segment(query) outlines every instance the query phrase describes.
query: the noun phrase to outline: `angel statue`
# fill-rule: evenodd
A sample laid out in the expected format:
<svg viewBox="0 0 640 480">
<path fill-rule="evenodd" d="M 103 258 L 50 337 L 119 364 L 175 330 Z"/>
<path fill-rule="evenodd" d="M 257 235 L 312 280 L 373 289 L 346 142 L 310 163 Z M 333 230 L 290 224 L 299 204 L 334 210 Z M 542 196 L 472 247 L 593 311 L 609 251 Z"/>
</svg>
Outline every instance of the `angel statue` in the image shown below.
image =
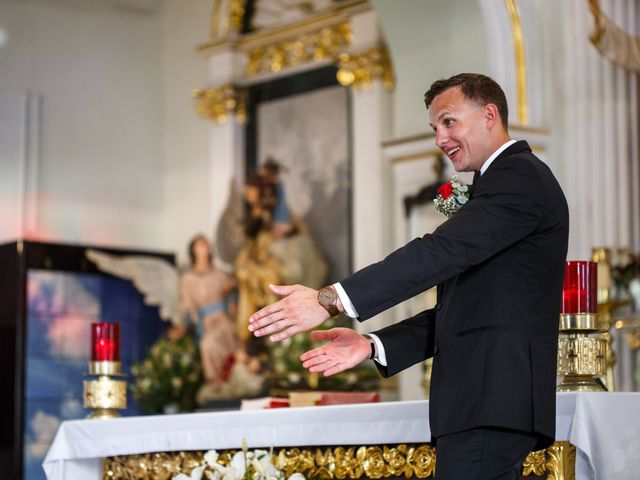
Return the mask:
<svg viewBox="0 0 640 480">
<path fill-rule="evenodd" d="M 230 388 L 224 384 L 234 377 L 234 385 L 243 384 L 232 391 L 235 396 L 255 395 L 260 391 L 264 378 L 257 368 L 246 368 L 255 364 L 254 359 L 247 355 L 247 351 L 240 341 L 232 320 L 235 310 L 235 303 L 232 299 L 236 281 L 233 276 L 214 266 L 213 250 L 205 236 L 200 234 L 194 237 L 189 244 L 190 268 L 181 274 L 172 264 L 160 259 L 139 255 L 120 257 L 89 249 L 85 255 L 102 270 L 119 277 L 129 279 L 144 296 L 145 303 L 158 306 L 160 315 L 164 319 L 170 321 L 172 325 L 167 334 L 170 339 L 178 340 L 192 327 L 198 342 L 205 382 L 198 394 L 198 403 L 202 404 L 213 399 L 225 398 Z M 242 382 L 238 381 L 237 376 L 244 378 Z"/>
<path fill-rule="evenodd" d="M 240 346 L 235 328 L 230 318 L 234 311 L 234 303 L 230 297 L 235 287 L 235 278 L 219 269 L 215 268 L 212 260 L 213 251 L 205 235 L 199 234 L 192 239 L 189 245 L 190 268 L 180 276 L 179 289 L 181 309 L 194 327 L 200 350 L 201 359 L 206 382 L 214 389 L 219 387 L 224 381 L 224 369 Z M 170 338 L 178 338 L 186 332 L 187 324 L 183 324 L 169 332 Z"/>
</svg>

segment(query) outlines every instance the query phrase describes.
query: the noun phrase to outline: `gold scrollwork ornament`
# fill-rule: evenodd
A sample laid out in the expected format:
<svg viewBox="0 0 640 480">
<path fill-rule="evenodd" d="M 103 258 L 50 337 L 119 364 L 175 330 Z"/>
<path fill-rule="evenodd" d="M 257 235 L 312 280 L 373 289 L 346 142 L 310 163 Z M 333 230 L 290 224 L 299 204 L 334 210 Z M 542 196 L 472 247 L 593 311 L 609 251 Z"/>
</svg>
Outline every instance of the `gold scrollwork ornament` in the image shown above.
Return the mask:
<svg viewBox="0 0 640 480">
<path fill-rule="evenodd" d="M 547 480 L 575 480 L 575 466 L 576 448 L 567 441 L 561 441 L 556 443 L 547 449 L 547 463 L 546 465 L 548 473 Z"/>
<path fill-rule="evenodd" d="M 274 43 L 249 48 L 248 53 L 249 61 L 245 71 L 249 75 L 270 72 L 278 72 L 289 67 L 312 61 L 316 62 L 336 58 L 339 52 L 347 48 L 352 41 L 351 25 L 347 22 L 336 25 L 325 27 L 312 32 L 278 41 Z"/>
<path fill-rule="evenodd" d="M 522 473 L 523 476 L 528 476 L 532 475 L 539 476 L 543 476 L 546 472 L 546 465 L 547 461 L 545 455 L 545 450 L 539 450 L 530 453 L 525 460 L 523 464 Z"/>
<path fill-rule="evenodd" d="M 402 444 L 395 446 L 380 446 L 305 448 L 282 448 L 275 451 L 272 457 L 273 464 L 285 474 L 285 479 L 297 471 L 307 478 L 332 479 L 346 479 L 404 477 L 429 478 L 435 476 L 436 462 L 436 453 L 434 448 L 427 444 L 409 445 Z M 189 475 L 194 468 L 203 464 L 204 451 L 183 451 L 140 454 L 105 458 L 102 477 L 106 480 L 153 478 L 159 480 L 169 480 L 179 473 Z M 557 442 L 546 450 L 532 452 L 523 463 L 522 476 L 547 476 L 547 480 L 575 480 L 575 461 L 576 449 L 568 441 Z M 218 463 L 225 466 L 230 465 L 235 450 L 219 451 Z"/>
<path fill-rule="evenodd" d="M 337 78 L 340 84 L 344 86 L 353 86 L 358 89 L 369 90 L 372 86 L 375 79 L 382 80 L 384 87 L 388 90 L 394 89 L 394 76 L 389 55 L 386 49 L 376 47 L 366 52 L 355 55 L 351 55 L 347 53 L 343 53 L 338 57 L 339 61 L 339 69 L 337 73 Z"/>
<path fill-rule="evenodd" d="M 238 121 L 243 122 L 246 120 L 246 92 L 242 89 L 237 88 L 230 82 L 219 87 L 213 88 L 193 90 L 191 96 L 197 100 L 196 109 L 199 115 L 204 118 L 208 118 L 219 124 L 225 123 L 229 117 L 233 113 Z"/>
</svg>

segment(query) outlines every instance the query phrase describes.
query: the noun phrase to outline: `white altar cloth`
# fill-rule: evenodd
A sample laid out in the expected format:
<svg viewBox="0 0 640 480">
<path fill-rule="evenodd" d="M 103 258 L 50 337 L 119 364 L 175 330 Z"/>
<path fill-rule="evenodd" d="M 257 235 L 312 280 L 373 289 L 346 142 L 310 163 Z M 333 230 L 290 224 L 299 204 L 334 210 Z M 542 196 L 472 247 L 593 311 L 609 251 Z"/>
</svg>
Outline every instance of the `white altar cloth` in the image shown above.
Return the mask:
<svg viewBox="0 0 640 480">
<path fill-rule="evenodd" d="M 417 401 L 282 409 L 242 412 L 221 412 L 133 417 L 108 420 L 75 420 L 62 423 L 43 463 L 48 480 L 100 479 L 102 471 L 102 458 L 110 456 L 185 450 L 233 449 L 239 447 L 245 438 L 250 448 L 265 447 L 323 446 L 421 443 L 430 442 L 427 401 Z M 576 479 L 637 479 L 640 468 L 640 393 L 560 393 L 557 397 L 556 440 L 569 440 L 576 448 Z"/>
</svg>

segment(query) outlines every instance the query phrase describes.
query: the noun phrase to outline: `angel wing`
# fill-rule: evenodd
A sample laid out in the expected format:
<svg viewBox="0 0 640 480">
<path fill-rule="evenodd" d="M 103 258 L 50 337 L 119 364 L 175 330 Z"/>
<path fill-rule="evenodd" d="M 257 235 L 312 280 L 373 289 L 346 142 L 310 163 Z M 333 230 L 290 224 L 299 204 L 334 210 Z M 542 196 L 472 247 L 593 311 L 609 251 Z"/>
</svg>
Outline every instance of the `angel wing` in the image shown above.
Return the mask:
<svg viewBox="0 0 640 480">
<path fill-rule="evenodd" d="M 159 307 L 159 313 L 161 318 L 175 325 L 183 324 L 180 306 L 178 288 L 179 277 L 177 268 L 165 260 L 155 257 L 139 255 L 123 256 L 118 256 L 91 249 L 86 249 L 86 257 L 97 265 L 100 270 L 121 278 L 131 280 L 135 287 L 143 294 L 145 304 Z"/>
<path fill-rule="evenodd" d="M 243 204 L 242 195 L 236 181 L 232 179 L 226 206 L 217 226 L 215 234 L 217 254 L 216 264 L 226 271 L 232 270 L 239 253 L 245 243 L 246 239 L 244 232 L 243 213 Z"/>
</svg>

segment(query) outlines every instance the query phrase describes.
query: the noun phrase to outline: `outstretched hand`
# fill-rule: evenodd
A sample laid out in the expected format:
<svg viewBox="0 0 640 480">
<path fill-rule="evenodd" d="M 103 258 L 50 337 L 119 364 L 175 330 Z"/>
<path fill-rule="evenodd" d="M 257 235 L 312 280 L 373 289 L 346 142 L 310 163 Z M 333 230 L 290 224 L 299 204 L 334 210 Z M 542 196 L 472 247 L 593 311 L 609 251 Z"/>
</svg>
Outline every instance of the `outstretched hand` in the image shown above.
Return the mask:
<svg viewBox="0 0 640 480">
<path fill-rule="evenodd" d="M 285 297 L 255 313 L 249 319 L 249 329 L 257 337 L 268 335 L 271 341 L 281 341 L 296 334 L 316 327 L 329 318 L 329 314 L 317 301 L 318 291 L 301 285 L 281 286 L 269 285 L 270 290 L 277 295 Z"/>
<path fill-rule="evenodd" d="M 364 336 L 349 328 L 334 328 L 332 329 L 312 332 L 311 337 L 314 341 L 328 340 L 329 342 L 319 347 L 304 353 L 300 358 L 303 363 L 303 367 L 309 369 L 310 372 L 320 372 L 326 377 L 333 375 L 354 367 L 369 358 L 371 351 L 370 343 Z"/>
</svg>

